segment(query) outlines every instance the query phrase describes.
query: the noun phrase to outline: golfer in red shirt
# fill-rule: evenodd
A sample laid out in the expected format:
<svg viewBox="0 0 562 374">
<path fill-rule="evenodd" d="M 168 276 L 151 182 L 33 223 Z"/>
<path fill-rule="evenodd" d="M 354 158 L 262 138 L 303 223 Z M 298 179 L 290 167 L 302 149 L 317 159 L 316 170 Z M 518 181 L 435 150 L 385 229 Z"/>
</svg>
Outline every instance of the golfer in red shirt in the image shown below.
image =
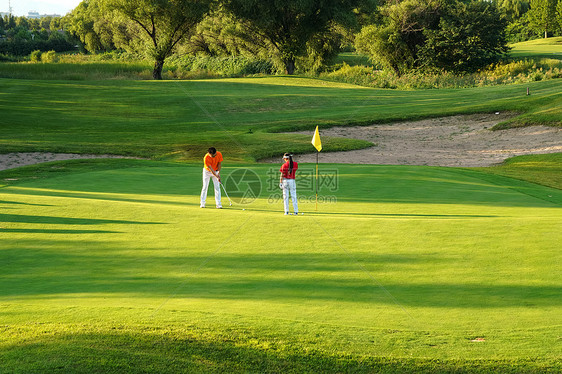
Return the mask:
<svg viewBox="0 0 562 374">
<path fill-rule="evenodd" d="M 213 180 L 216 208 L 222 209 L 221 200 L 221 196 L 220 185 L 221 181 L 220 176 L 221 165 L 223 160 L 222 154 L 213 147 L 208 149 L 208 153 L 204 157 L 203 180 L 203 185 L 201 193 L 200 207 L 205 209 L 205 205 L 207 196 L 209 181 L 212 177 Z"/>
<path fill-rule="evenodd" d="M 294 215 L 298 215 L 298 205 L 297 200 L 296 189 L 295 174 L 298 168 L 298 163 L 293 161 L 292 157 L 293 155 L 286 152 L 283 157 L 284 163 L 280 169 L 281 174 L 280 179 L 280 186 L 283 190 L 284 210 L 285 215 L 291 214 L 289 212 L 289 194 L 292 201 Z"/>
</svg>

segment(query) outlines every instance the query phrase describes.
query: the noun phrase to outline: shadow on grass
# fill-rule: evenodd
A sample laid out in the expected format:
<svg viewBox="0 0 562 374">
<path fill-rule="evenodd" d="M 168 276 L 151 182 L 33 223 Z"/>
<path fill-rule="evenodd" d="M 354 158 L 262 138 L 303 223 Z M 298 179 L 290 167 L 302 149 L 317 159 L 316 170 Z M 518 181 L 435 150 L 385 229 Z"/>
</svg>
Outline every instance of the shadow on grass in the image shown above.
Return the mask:
<svg viewBox="0 0 562 374">
<path fill-rule="evenodd" d="M 96 230 L 80 230 L 64 229 L 60 230 L 52 229 L 8 229 L 0 228 L 0 233 L 4 232 L 5 233 L 22 233 L 45 234 L 112 234 L 121 233 L 116 231 Z"/>
<path fill-rule="evenodd" d="M 51 206 L 53 205 L 45 204 L 36 204 L 30 203 L 16 202 L 12 201 L 0 200 L 0 204 L 10 204 L 17 205 L 36 206 L 43 206 L 43 207 L 47 206 Z"/>
<path fill-rule="evenodd" d="M 501 217 L 496 215 L 474 215 L 466 214 L 468 215 L 452 214 L 401 214 L 397 213 L 395 214 L 373 213 L 339 212 L 315 212 L 306 213 L 312 215 L 327 215 L 331 216 L 336 215 L 357 216 L 380 217 L 397 217 L 420 218 L 436 218 L 447 219 L 470 218 L 496 218 Z"/>
<path fill-rule="evenodd" d="M 356 262 L 344 254 L 302 254 L 294 253 L 217 255 L 211 259 L 204 256 L 158 256 L 151 250 L 149 256 L 141 250 L 125 254 L 96 242 L 82 242 L 72 245 L 68 242 L 51 240 L 42 244 L 23 243 L 25 249 L 15 248 L 16 240 L 6 243 L 0 255 L 2 277 L 0 281 L 0 296 L 9 297 L 26 295 L 41 296 L 85 294 L 127 294 L 133 297 L 141 295 L 164 299 L 173 298 L 190 298 L 216 300 L 252 300 L 297 302 L 304 301 L 361 303 L 373 305 L 390 305 L 398 303 L 406 307 L 471 308 L 499 308 L 517 306 L 549 307 L 562 305 L 562 287 L 554 285 L 511 285 L 498 282 L 491 284 L 458 283 L 461 277 L 448 281 L 422 282 L 397 282 L 394 275 L 391 281 L 381 282 L 372 279 L 383 279 L 391 274 L 429 267 L 458 266 L 453 259 L 433 258 L 390 254 L 374 255 L 361 255 Z M 51 250 L 55 245 L 69 248 L 63 252 Z"/>
<path fill-rule="evenodd" d="M 0 355 L 0 371 L 14 373 L 44 372 L 87 373 L 97 372 L 110 373 L 145 373 L 149 372 L 168 373 L 412 373 L 461 373 L 506 372 L 528 373 L 539 372 L 547 368 L 556 370 L 561 365 L 533 360 L 445 360 L 421 358 L 394 358 L 359 356 L 299 347 L 283 341 L 260 339 L 247 333 L 213 336 L 200 334 L 196 331 L 171 329 L 164 331 L 147 327 L 134 328 L 126 327 L 99 328 L 92 332 L 82 327 L 72 333 L 59 331 L 67 326 L 57 326 L 57 330 L 47 325 L 32 333 L 21 343 L 4 343 Z M 2 333 L 20 337 L 31 332 L 4 326 Z"/>
<path fill-rule="evenodd" d="M 38 189 L 32 189 L 34 190 L 14 191 L 10 191 L 10 193 L 29 196 L 65 197 L 65 198 L 93 200 L 110 201 L 125 202 L 151 204 L 173 205 L 182 206 L 199 206 L 199 204 L 184 202 L 139 198 L 130 198 L 107 195 L 105 192 L 102 194 L 80 192 L 60 190 L 61 191 L 50 191 Z M 130 194 L 130 191 L 122 190 L 121 194 Z"/>
<path fill-rule="evenodd" d="M 91 225 L 114 224 L 140 224 L 144 225 L 153 224 L 162 224 L 164 223 L 147 222 L 137 221 L 115 220 L 96 219 L 86 218 L 53 217 L 49 216 L 24 215 L 10 214 L 4 214 L 0 213 L 0 222 L 9 223 L 26 223 L 49 224 L 74 225 Z"/>
</svg>

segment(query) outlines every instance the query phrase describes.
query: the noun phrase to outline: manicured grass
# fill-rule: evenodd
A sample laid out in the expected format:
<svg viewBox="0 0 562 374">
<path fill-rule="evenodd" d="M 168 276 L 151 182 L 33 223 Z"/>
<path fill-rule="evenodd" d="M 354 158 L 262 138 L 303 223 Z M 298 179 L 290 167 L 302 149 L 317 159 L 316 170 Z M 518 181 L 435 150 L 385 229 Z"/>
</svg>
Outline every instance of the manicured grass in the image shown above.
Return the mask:
<svg viewBox="0 0 562 374">
<path fill-rule="evenodd" d="M 86 153 L 107 153 L 198 161 L 210 144 L 225 152 L 231 160 L 247 161 L 279 155 L 288 150 L 300 153 L 311 152 L 310 136 L 302 135 L 274 134 L 270 132 L 300 129 L 313 130 L 316 125 L 325 126 L 382 122 L 476 112 L 511 111 L 524 113 L 511 124 L 546 124 L 561 126 L 562 97 L 561 81 L 554 80 L 530 84 L 464 89 L 409 91 L 374 89 L 298 77 L 270 77 L 193 81 L 87 81 L 79 82 L 0 79 L 0 109 L 3 114 L 1 120 L 0 152 L 23 151 L 44 151 Z M 326 138 L 322 140 L 326 151 L 360 148 L 370 146 L 368 142 L 337 138 Z M 527 86 L 532 93 L 526 97 Z"/>
<path fill-rule="evenodd" d="M 516 43 L 511 45 L 512 49 L 510 52 L 510 56 L 517 59 L 528 58 L 533 58 L 537 59 L 544 58 L 549 58 L 562 60 L 562 37 L 555 37 L 551 38 L 531 40 L 531 41 Z"/>
<path fill-rule="evenodd" d="M 556 372 L 561 370 L 560 260 L 562 191 L 474 170 L 447 168 L 400 166 L 322 165 L 321 203 L 316 211 L 310 177 L 314 165 L 302 165 L 299 188 L 301 216 L 283 216 L 276 180 L 278 165 L 224 165 L 223 178 L 235 203 L 243 198 L 228 179 L 245 167 L 261 179 L 259 199 L 220 210 L 199 208 L 200 167 L 148 161 L 107 160 L 109 167 L 98 161 L 78 167 L 78 161 L 43 165 L 36 181 L 24 178 L 0 189 L 0 316 L 0 372 L 62 372 L 176 372 L 180 370 L 192 372 L 479 372 Z M 5 170 L 0 179 L 15 175 Z"/>
<path fill-rule="evenodd" d="M 474 168 L 486 173 L 490 173 L 527 181 L 559 189 L 562 189 L 562 153 L 553 153 L 555 154 L 533 155 L 529 155 L 514 157 L 507 160 L 501 165 L 487 168 Z"/>
</svg>

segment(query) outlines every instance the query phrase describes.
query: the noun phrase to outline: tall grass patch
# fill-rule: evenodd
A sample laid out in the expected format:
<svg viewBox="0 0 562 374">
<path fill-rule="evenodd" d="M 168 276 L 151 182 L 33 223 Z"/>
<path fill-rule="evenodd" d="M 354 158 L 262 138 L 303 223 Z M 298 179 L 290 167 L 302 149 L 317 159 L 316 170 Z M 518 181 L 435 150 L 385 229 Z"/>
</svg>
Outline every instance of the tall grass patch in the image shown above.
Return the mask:
<svg viewBox="0 0 562 374">
<path fill-rule="evenodd" d="M 410 89 L 435 89 L 481 87 L 508 84 L 527 83 L 537 81 L 560 78 L 562 77 L 562 61 L 555 59 L 542 59 L 538 60 L 526 59 L 525 60 L 501 62 L 490 66 L 488 68 L 472 74 L 459 74 L 443 71 L 439 72 L 415 71 L 402 75 L 397 75 L 396 73 L 367 66 L 350 66 L 345 63 L 338 69 L 334 71 L 320 74 L 320 78 L 375 88 Z"/>
<path fill-rule="evenodd" d="M 197 56 L 184 56 L 178 58 L 170 59 L 167 63 L 168 69 L 167 76 L 171 78 L 186 79 L 214 77 L 233 77 L 257 75 L 269 75 L 276 72 L 272 61 L 239 56 L 221 57 Z"/>
<path fill-rule="evenodd" d="M 5 78 L 23 79 L 66 80 L 97 80 L 116 79 L 145 80 L 152 79 L 153 62 L 125 53 L 111 52 L 92 55 L 74 54 L 57 54 L 53 51 L 43 52 L 38 50 L 32 52 L 28 58 L 28 62 L 16 62 L 6 58 L 7 64 L 0 64 L 0 77 Z M 270 75 L 278 72 L 271 61 L 244 57 L 222 57 L 185 56 L 167 59 L 163 75 L 165 79 L 200 79 L 262 75 Z M 34 63 L 43 63 L 43 67 L 30 66 L 29 62 Z"/>
<path fill-rule="evenodd" d="M 56 63 L 48 60 L 54 58 L 47 53 L 43 53 L 40 60 L 35 62 L 47 60 L 41 64 L 25 62 L 0 64 L 0 78 L 21 79 L 50 80 L 96 80 L 119 79 L 127 80 L 152 79 L 152 69 L 148 63 L 138 62 L 139 63 L 123 62 L 92 62 L 76 63 L 60 62 Z"/>
</svg>

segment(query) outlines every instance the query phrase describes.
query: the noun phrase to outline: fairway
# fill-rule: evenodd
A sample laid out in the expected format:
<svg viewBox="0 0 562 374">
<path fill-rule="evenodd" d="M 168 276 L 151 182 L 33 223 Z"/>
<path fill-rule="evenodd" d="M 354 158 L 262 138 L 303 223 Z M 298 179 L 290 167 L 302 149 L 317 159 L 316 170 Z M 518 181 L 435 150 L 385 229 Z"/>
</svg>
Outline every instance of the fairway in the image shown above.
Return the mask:
<svg viewBox="0 0 562 374">
<path fill-rule="evenodd" d="M 272 133 L 306 129 L 313 130 L 316 124 L 323 128 L 336 125 L 367 125 L 467 113 L 511 112 L 521 114 L 510 121 L 521 124 L 545 124 L 560 126 L 562 99 L 561 82 L 556 80 L 501 86 L 460 89 L 407 91 L 368 88 L 307 78 L 278 76 L 231 79 L 182 81 L 59 81 L 12 79 L 0 79 L 0 103 L 2 136 L 0 140 L 0 151 L 4 153 L 21 151 L 114 154 L 160 159 L 199 161 L 209 144 L 214 144 L 233 160 L 248 162 L 279 155 L 288 150 L 298 153 L 310 153 L 310 138 L 303 135 Z M 324 151 L 329 152 L 372 147 L 372 142 L 331 137 L 323 139 Z M 528 86 L 532 95 L 526 95 Z"/>
<path fill-rule="evenodd" d="M 406 371 L 417 368 L 454 371 L 458 367 L 526 371 L 560 370 L 562 323 L 561 300 L 562 191 L 467 169 L 407 166 L 321 165 L 325 177 L 317 210 L 310 181 L 313 165 L 301 165 L 299 191 L 301 216 L 283 216 L 276 165 L 241 165 L 223 169 L 223 178 L 243 169 L 260 177 L 259 197 L 246 199 L 225 179 L 235 205 L 223 209 L 199 208 L 201 167 L 140 161 L 132 168 L 68 173 L 0 188 L 0 372 L 17 372 L 65 370 L 94 371 L 122 370 L 171 372 L 188 368 L 192 371 L 344 371 L 371 372 L 375 370 Z"/>
<path fill-rule="evenodd" d="M 512 45 L 512 50 L 510 51 L 510 55 L 515 58 L 549 58 L 562 60 L 562 37 L 553 37 L 546 39 L 539 39 L 522 42 Z"/>
</svg>

